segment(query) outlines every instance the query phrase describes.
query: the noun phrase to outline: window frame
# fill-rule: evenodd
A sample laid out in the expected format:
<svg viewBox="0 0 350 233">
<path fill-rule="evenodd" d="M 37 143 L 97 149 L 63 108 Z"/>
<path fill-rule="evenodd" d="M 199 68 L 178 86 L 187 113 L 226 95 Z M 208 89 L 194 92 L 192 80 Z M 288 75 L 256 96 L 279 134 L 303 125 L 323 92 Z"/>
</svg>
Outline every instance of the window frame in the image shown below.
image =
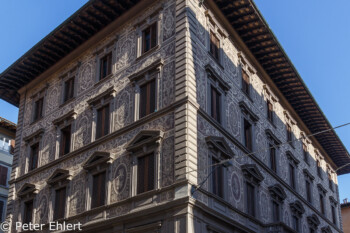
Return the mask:
<svg viewBox="0 0 350 233">
<path fill-rule="evenodd" d="M 230 87 L 227 82 L 222 79 L 220 75 L 216 72 L 214 67 L 209 64 L 208 63 L 205 67 L 207 76 L 207 113 L 217 122 L 224 127 L 226 126 L 226 98 L 227 94 L 230 89 Z M 213 102 L 212 104 L 213 96 L 213 91 L 215 91 L 219 97 L 220 97 L 218 102 L 219 104 L 219 109 L 216 108 L 216 114 L 219 114 L 219 119 L 216 119 L 213 115 Z M 216 106 L 217 104 L 217 100 L 215 104 Z"/>
<path fill-rule="evenodd" d="M 298 200 L 290 204 L 291 213 L 292 221 L 292 229 L 293 229 L 298 232 L 301 228 L 301 220 L 302 216 L 305 212 L 305 210 L 300 201 L 299 202 Z M 294 218 L 296 221 L 296 225 L 294 225 L 293 220 Z"/>
<path fill-rule="evenodd" d="M 47 180 L 46 183 L 47 183 L 49 188 L 50 188 L 50 193 L 52 197 L 49 201 L 49 220 L 55 221 L 59 221 L 68 217 L 70 204 L 70 182 L 72 178 L 71 172 L 69 170 L 61 169 L 56 169 Z M 57 202 L 56 204 L 57 198 L 57 191 L 64 189 L 65 189 L 64 198 L 63 216 L 57 216 L 56 214 L 57 208 L 56 209 Z"/>
<path fill-rule="evenodd" d="M 276 223 L 282 221 L 283 217 L 283 214 L 282 207 L 287 196 L 284 190 L 280 184 L 277 184 L 270 186 L 268 189 L 271 197 L 272 221 Z M 275 216 L 274 205 L 278 206 L 277 207 L 277 216 Z"/>
<path fill-rule="evenodd" d="M 260 215 L 259 211 L 260 209 L 258 198 L 258 193 L 259 187 L 261 182 L 264 178 L 259 170 L 255 164 L 246 164 L 241 166 L 241 169 L 243 173 L 245 180 L 245 191 L 246 189 L 245 196 L 245 210 L 247 214 L 254 218 L 259 219 Z M 253 200 L 252 202 L 248 197 L 247 195 L 248 187 L 253 187 L 253 192 L 251 196 Z M 253 208 L 254 208 L 253 212 L 254 212 L 252 216 L 250 212 L 249 214 L 249 207 L 251 207 L 252 204 Z"/>
<path fill-rule="evenodd" d="M 143 21 L 139 24 L 135 25 L 137 37 L 137 59 L 139 59 L 142 57 L 146 56 L 159 48 L 162 43 L 161 30 L 161 24 L 163 16 L 163 15 L 162 11 L 158 11 L 156 12 L 150 16 L 149 16 Z M 154 46 L 153 47 L 151 46 L 149 50 L 145 51 L 144 50 L 144 31 L 149 28 L 156 23 L 156 41 Z M 152 44 L 152 40 L 150 43 Z"/>
<path fill-rule="evenodd" d="M 289 162 L 288 165 L 289 163 L 288 173 L 289 171 L 289 183 L 290 187 L 291 187 L 296 191 L 298 191 L 298 180 L 296 175 L 297 173 L 298 164 L 301 162 L 289 151 L 287 151 L 286 154 L 287 158 Z M 293 170 L 291 173 L 291 169 Z M 293 179 L 290 179 L 292 178 L 293 176 Z M 293 180 L 293 183 L 292 181 Z"/>
<path fill-rule="evenodd" d="M 32 202 L 32 209 L 31 218 L 31 222 L 34 223 L 36 222 L 35 217 L 37 216 L 33 213 L 36 213 L 36 206 L 38 189 L 36 185 L 28 183 L 25 183 L 20 189 L 17 193 L 18 198 L 19 196 L 20 203 L 20 207 L 19 205 L 20 211 L 20 215 L 19 217 L 20 221 L 24 222 L 25 221 L 26 209 L 26 203 L 31 202 Z"/>
<path fill-rule="evenodd" d="M 98 174 L 105 173 L 105 191 L 104 204 L 103 206 L 110 205 L 111 187 L 111 173 L 112 169 L 111 166 L 113 159 L 109 152 L 101 151 L 95 151 L 87 160 L 83 165 L 84 170 L 88 171 L 87 178 L 87 183 L 85 195 L 86 205 L 87 210 L 96 209 L 102 206 L 98 206 L 92 209 L 93 186 L 93 177 Z"/>
<path fill-rule="evenodd" d="M 112 133 L 114 129 L 115 105 L 116 90 L 114 86 L 112 86 L 106 90 L 96 96 L 92 98 L 87 101 L 90 106 L 92 110 L 92 119 L 91 123 L 92 125 L 91 142 L 93 142 L 100 139 L 106 135 L 103 136 L 99 138 L 96 138 L 97 135 L 96 132 L 98 113 L 97 115 L 98 109 L 107 106 L 105 105 L 109 105 L 109 124 L 108 135 Z"/>
<path fill-rule="evenodd" d="M 0 165 L 0 186 L 2 186 L 7 187 L 8 185 L 9 169 L 10 168 L 4 165 Z"/>
<path fill-rule="evenodd" d="M 56 130 L 56 146 L 55 155 L 55 159 L 57 159 L 66 155 L 67 154 L 61 154 L 61 149 L 63 137 L 63 130 L 68 127 L 70 126 L 71 127 L 70 132 L 71 130 L 70 143 L 69 150 L 68 154 L 75 150 L 74 149 L 76 131 L 75 133 L 76 123 L 75 121 L 77 116 L 77 112 L 73 109 L 62 116 L 52 121 L 52 124 L 55 126 Z"/>
<path fill-rule="evenodd" d="M 210 30 L 209 33 L 209 53 L 214 59 L 215 60 L 220 64 L 221 64 L 221 45 L 221 41 L 218 35 L 216 35 L 220 33 L 216 33 L 212 30 Z M 214 41 L 212 39 L 213 36 L 217 41 L 215 41 L 219 44 L 214 44 Z M 212 46 L 215 46 L 216 52 L 218 54 L 214 54 L 215 51 L 213 51 L 211 50 L 215 47 Z"/>
<path fill-rule="evenodd" d="M 25 166 L 24 173 L 27 173 L 41 166 L 41 160 L 40 162 L 41 156 L 42 138 L 44 134 L 44 130 L 43 129 L 39 129 L 33 133 L 23 138 L 23 140 L 25 143 L 26 147 L 26 151 Z M 38 145 L 38 153 L 37 164 L 36 168 L 32 169 L 30 169 L 30 164 L 31 156 L 32 150 L 31 152 L 32 146 L 36 145 L 37 143 Z"/>
<path fill-rule="evenodd" d="M 242 138 L 241 140 L 242 144 L 246 149 L 250 151 L 254 151 L 255 147 L 255 126 L 259 119 L 258 116 L 253 113 L 249 108 L 247 104 L 242 101 L 239 104 L 239 105 L 241 109 L 241 125 L 242 123 L 241 132 Z M 245 123 L 249 123 L 251 127 L 250 126 L 251 142 L 251 148 L 246 147 L 248 146 L 248 145 L 246 141 L 246 132 Z"/>
<path fill-rule="evenodd" d="M 30 124 L 33 124 L 39 121 L 45 117 L 45 111 L 46 109 L 45 102 L 47 90 L 47 87 L 45 87 L 30 97 L 32 102 L 32 106 L 31 119 Z M 40 116 L 36 116 L 37 113 L 35 112 L 37 111 L 36 106 L 37 101 L 41 100 L 42 98 L 42 103 L 41 112 Z"/>
<path fill-rule="evenodd" d="M 95 85 L 97 85 L 107 80 L 114 75 L 115 71 L 116 53 L 115 54 L 116 48 L 116 39 L 105 45 L 104 45 L 97 49 L 97 51 L 95 54 L 96 67 L 95 76 Z M 111 66 L 110 69 L 110 73 L 105 76 L 106 77 L 101 78 L 101 71 L 102 59 L 103 59 L 108 56 L 109 55 L 111 56 L 110 61 Z"/>
<path fill-rule="evenodd" d="M 160 89 L 160 80 L 163 73 L 163 68 L 164 62 L 162 59 L 158 59 L 150 65 L 130 76 L 129 75 L 129 79 L 135 91 L 134 100 L 134 119 L 132 120 L 136 121 L 144 118 L 150 115 L 155 112 L 159 111 L 162 107 L 160 99 L 161 98 Z M 140 87 L 149 82 L 153 80 L 155 80 L 155 111 L 141 118 L 140 117 L 140 104 L 141 92 Z"/>
<path fill-rule="evenodd" d="M 77 87 L 78 77 L 80 65 L 79 63 L 78 65 L 71 69 L 67 72 L 64 74 L 60 76 L 61 90 L 60 103 L 60 107 L 61 107 L 67 103 L 68 103 L 75 99 L 75 98 L 77 94 Z M 66 93 L 66 82 L 70 80 L 73 80 L 73 95 L 71 98 L 65 99 Z"/>
<path fill-rule="evenodd" d="M 265 131 L 267 139 L 267 143 L 269 150 L 269 168 L 274 172 L 277 174 L 279 173 L 278 164 L 279 160 L 278 159 L 279 150 L 281 143 L 281 142 L 274 134 L 270 129 L 266 129 Z M 274 149 L 274 159 L 275 165 L 273 168 L 272 159 L 272 155 L 271 153 Z"/>
<path fill-rule="evenodd" d="M 131 182 L 131 196 L 142 195 L 159 189 L 161 185 L 160 163 L 161 149 L 160 145 L 163 138 L 164 133 L 159 130 L 142 130 L 127 144 L 126 149 L 129 153 L 131 157 L 132 162 L 131 175 L 132 173 Z M 153 153 L 154 157 L 154 189 L 139 193 L 137 189 L 138 185 L 138 159 Z"/>
<path fill-rule="evenodd" d="M 334 225 L 338 226 L 338 214 L 339 212 L 337 207 L 338 203 L 337 202 L 333 196 L 329 196 L 331 210 L 331 214 L 330 219 Z"/>
<path fill-rule="evenodd" d="M 111 133 L 111 126 L 110 128 L 111 122 L 110 120 L 111 116 L 111 105 L 112 104 L 108 103 L 106 104 L 105 104 L 96 108 L 96 120 L 95 125 L 96 123 L 95 132 L 95 140 L 97 140 Z M 100 122 L 99 120 L 100 118 Z"/>
<path fill-rule="evenodd" d="M 138 119 L 141 119 L 152 113 L 156 112 L 157 110 L 157 82 L 156 78 L 153 78 L 142 84 L 139 87 L 139 104 L 138 108 L 139 112 Z M 146 98 L 142 98 L 143 94 L 142 90 L 146 90 Z M 144 106 L 146 107 L 144 115 L 142 115 L 143 111 L 142 110 L 142 106 Z M 154 99 L 153 108 L 155 109 L 151 109 L 152 103 L 152 99 Z M 154 88 L 154 93 L 152 93 L 152 86 L 154 85 L 153 90 Z M 142 100 L 146 100 L 145 103 L 141 103 L 144 101 Z M 143 89 L 144 86 L 147 89 Z"/>
<path fill-rule="evenodd" d="M 308 170 L 309 169 L 304 168 L 303 171 L 305 179 L 305 188 L 306 200 L 311 204 L 313 204 L 312 197 L 313 190 L 312 185 L 315 178 Z"/>
<path fill-rule="evenodd" d="M 208 171 L 208 176 L 210 173 L 210 179 L 208 189 L 212 194 L 224 200 L 228 200 L 229 196 L 228 195 L 228 186 L 224 184 L 228 183 L 228 167 L 232 165 L 229 163 L 224 163 L 219 165 L 213 166 L 214 162 L 219 163 L 226 160 L 234 158 L 234 153 L 230 148 L 226 141 L 223 137 L 208 136 L 205 138 L 208 148 L 208 162 L 207 166 L 212 168 L 211 171 Z M 214 185 L 214 174 L 220 175 L 222 179 L 222 182 L 218 183 L 218 189 L 214 190 L 215 186 Z M 217 173 L 219 167 L 221 175 Z M 216 193 L 217 190 L 220 193 Z"/>
</svg>

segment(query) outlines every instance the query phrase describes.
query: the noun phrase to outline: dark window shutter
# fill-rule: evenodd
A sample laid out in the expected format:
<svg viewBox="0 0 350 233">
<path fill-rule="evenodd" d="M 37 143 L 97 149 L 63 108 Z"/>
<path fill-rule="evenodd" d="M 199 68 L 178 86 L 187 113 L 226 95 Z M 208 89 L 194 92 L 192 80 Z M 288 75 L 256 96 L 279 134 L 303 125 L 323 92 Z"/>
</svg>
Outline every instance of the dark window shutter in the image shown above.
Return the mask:
<svg viewBox="0 0 350 233">
<path fill-rule="evenodd" d="M 112 53 L 109 53 L 107 56 L 107 74 L 106 76 L 112 73 Z"/>
<path fill-rule="evenodd" d="M 0 201 L 0 222 L 3 222 L 3 218 L 4 208 L 4 202 L 2 201 Z"/>
<path fill-rule="evenodd" d="M 153 113 L 155 111 L 156 107 L 156 84 L 155 80 L 154 80 L 149 83 L 150 87 L 150 108 L 149 113 Z"/>
<path fill-rule="evenodd" d="M 270 162 L 271 168 L 275 173 L 277 169 L 275 168 L 277 168 L 276 165 L 276 152 L 275 147 L 274 149 L 272 145 L 269 145 L 270 149 Z"/>
<path fill-rule="evenodd" d="M 147 104 L 147 85 L 144 85 L 140 87 L 140 102 L 139 100 L 140 105 L 139 112 L 140 110 L 139 114 L 139 118 L 141 118 L 145 116 L 146 116 Z"/>
<path fill-rule="evenodd" d="M 64 218 L 64 215 L 66 203 L 66 189 L 65 187 L 57 190 L 56 189 L 55 203 L 54 218 L 55 220 L 59 219 Z"/>
<path fill-rule="evenodd" d="M 145 166 L 145 159 L 146 158 L 142 157 L 138 159 L 138 172 L 137 189 L 137 194 L 142 193 L 146 190 L 144 188 L 145 184 L 144 180 Z"/>
<path fill-rule="evenodd" d="M 3 166 L 0 166 L 0 185 L 6 186 L 7 184 L 7 178 L 8 168 Z"/>
<path fill-rule="evenodd" d="M 248 214 L 252 215 L 250 216 L 255 216 L 255 192 L 254 194 L 255 190 L 253 189 L 255 189 L 253 185 L 249 183 L 247 183 L 247 206 Z"/>
<path fill-rule="evenodd" d="M 245 145 L 247 149 L 252 150 L 252 139 L 251 124 L 246 120 L 244 120 L 244 131 L 245 141 Z"/>
<path fill-rule="evenodd" d="M 106 172 L 103 172 L 93 176 L 93 184 L 92 191 L 91 204 L 91 208 L 93 208 L 101 206 L 105 204 L 106 185 L 105 183 L 106 181 Z"/>
<path fill-rule="evenodd" d="M 157 23 L 154 23 L 151 27 L 151 48 L 155 47 L 157 43 Z"/>
<path fill-rule="evenodd" d="M 32 222 L 33 206 L 33 201 L 30 201 L 26 202 L 24 206 L 24 210 L 23 223 L 28 223 L 28 225 L 31 221 Z"/>
<path fill-rule="evenodd" d="M 109 120 L 110 116 L 109 111 L 109 105 L 106 105 L 104 108 L 104 133 L 103 135 L 107 135 L 109 132 Z"/>
<path fill-rule="evenodd" d="M 148 182 L 147 182 L 148 184 L 147 191 L 155 189 L 154 188 L 154 178 L 155 180 L 154 173 L 154 167 L 155 163 L 154 158 L 154 154 L 150 154 L 148 157 Z"/>
</svg>

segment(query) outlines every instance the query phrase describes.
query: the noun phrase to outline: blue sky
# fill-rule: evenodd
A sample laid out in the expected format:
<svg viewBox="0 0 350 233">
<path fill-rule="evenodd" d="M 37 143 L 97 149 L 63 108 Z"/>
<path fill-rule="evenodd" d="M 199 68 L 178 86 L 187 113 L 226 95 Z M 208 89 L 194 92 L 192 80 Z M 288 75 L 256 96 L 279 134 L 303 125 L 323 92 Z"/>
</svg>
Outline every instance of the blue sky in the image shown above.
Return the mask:
<svg viewBox="0 0 350 233">
<path fill-rule="evenodd" d="M 350 21 L 350 15 L 347 11 L 350 7 L 350 0 L 337 0 L 337 4 L 330 4 L 329 0 L 306 1 L 302 0 L 285 1 L 277 0 L 255 0 L 256 4 L 285 50 L 328 119 L 333 126 L 350 122 L 350 108 L 348 102 L 350 98 L 350 78 L 349 59 L 350 49 L 349 45 L 350 37 L 349 25 Z M 9 1 L 2 1 L 0 9 L 0 26 L 1 30 L 0 43 L 0 72 L 3 71 L 61 23 L 84 4 L 88 0 L 38 0 L 34 1 L 20 0 L 13 0 Z M 17 123 L 18 109 L 0 99 L 0 116 Z M 339 177 L 340 200 L 350 196 L 350 174 Z M 336 130 L 346 147 L 350 150 L 350 126 Z"/>
</svg>

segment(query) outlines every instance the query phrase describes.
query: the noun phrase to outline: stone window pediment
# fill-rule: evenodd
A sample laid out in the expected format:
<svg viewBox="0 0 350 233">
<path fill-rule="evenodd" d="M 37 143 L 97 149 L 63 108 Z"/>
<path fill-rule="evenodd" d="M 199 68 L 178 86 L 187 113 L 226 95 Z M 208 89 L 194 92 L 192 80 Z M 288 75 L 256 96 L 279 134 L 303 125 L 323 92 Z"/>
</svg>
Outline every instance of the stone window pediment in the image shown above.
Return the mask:
<svg viewBox="0 0 350 233">
<path fill-rule="evenodd" d="M 300 139 L 302 139 L 302 141 L 306 144 L 311 144 L 311 141 L 310 141 L 305 133 L 306 132 L 301 132 L 300 135 Z"/>
<path fill-rule="evenodd" d="M 256 74 L 257 72 L 255 68 L 251 65 L 246 57 L 243 53 L 244 52 L 239 51 L 237 55 L 238 55 L 239 61 L 240 65 L 241 63 L 241 67 L 245 72 L 249 71 L 250 74 Z"/>
<path fill-rule="evenodd" d="M 328 226 L 324 227 L 321 228 L 321 233 L 332 233 L 332 231 L 330 227 Z"/>
<path fill-rule="evenodd" d="M 95 151 L 88 159 L 84 164 L 83 167 L 86 170 L 90 170 L 104 166 L 111 163 L 112 162 L 112 158 L 109 152 L 97 151 Z"/>
<path fill-rule="evenodd" d="M 17 192 L 18 197 L 22 198 L 27 197 L 31 197 L 37 194 L 39 190 L 38 189 L 35 184 L 25 183 L 18 192 L 18 194 Z"/>
<path fill-rule="evenodd" d="M 285 117 L 285 121 L 290 124 L 292 125 L 296 125 L 296 121 L 294 119 L 287 110 L 284 110 L 283 112 Z"/>
<path fill-rule="evenodd" d="M 270 129 L 266 129 L 265 132 L 269 141 L 273 142 L 275 145 L 280 145 L 282 143 L 273 133 Z"/>
<path fill-rule="evenodd" d="M 216 88 L 218 87 L 224 91 L 226 96 L 227 93 L 230 89 L 230 87 L 226 81 L 224 81 L 221 77 L 215 70 L 211 65 L 212 64 L 207 64 L 205 67 L 206 70 L 208 75 L 208 78 L 212 79 L 214 82 L 215 80 Z"/>
<path fill-rule="evenodd" d="M 137 82 L 140 86 L 142 84 L 138 83 L 143 81 L 140 80 L 144 79 L 144 81 L 148 81 L 147 77 L 148 78 L 151 78 L 153 73 L 158 73 L 161 71 L 161 67 L 164 65 L 164 61 L 163 59 L 159 59 L 155 61 L 154 62 L 143 69 L 128 77 L 130 81 L 134 86 Z"/>
<path fill-rule="evenodd" d="M 47 184 L 51 185 L 55 185 L 56 184 L 65 182 L 71 180 L 71 175 L 69 171 L 64 169 L 56 169 L 50 177 L 48 178 L 47 183 Z"/>
<path fill-rule="evenodd" d="M 117 91 L 116 90 L 113 86 L 109 88 L 96 96 L 88 100 L 87 103 L 92 107 L 96 107 L 106 104 L 104 103 L 108 103 L 111 99 L 115 97 Z"/>
<path fill-rule="evenodd" d="M 323 184 L 317 184 L 317 187 L 319 191 L 325 195 L 328 191 L 321 185 Z"/>
<path fill-rule="evenodd" d="M 333 196 L 330 196 L 329 199 L 332 205 L 336 206 L 338 202 L 336 200 Z"/>
<path fill-rule="evenodd" d="M 318 217 L 314 214 L 311 215 L 307 217 L 307 221 L 310 227 L 311 228 L 315 230 L 319 226 L 320 222 Z"/>
<path fill-rule="evenodd" d="M 276 200 L 280 202 L 283 202 L 287 196 L 284 190 L 281 185 L 277 184 L 274 184 L 276 185 L 271 186 L 268 188 L 270 193 L 273 199 L 274 198 Z"/>
<path fill-rule="evenodd" d="M 209 136 L 205 138 L 205 139 L 208 145 L 209 149 L 215 150 L 221 153 L 221 155 L 224 155 L 224 158 L 227 159 L 233 158 L 234 154 L 233 152 L 227 143 L 224 138 L 221 137 Z"/>
<path fill-rule="evenodd" d="M 289 150 L 288 152 L 287 150 L 286 155 L 289 161 L 295 165 L 296 167 L 300 162 Z"/>
<path fill-rule="evenodd" d="M 139 133 L 127 144 L 126 149 L 128 151 L 132 153 L 142 150 L 145 151 L 149 150 L 149 147 L 154 147 L 156 144 L 157 146 L 160 144 L 160 140 L 162 139 L 164 134 L 162 131 L 158 130 L 144 130 Z"/>
<path fill-rule="evenodd" d="M 23 138 L 23 142 L 24 140 L 27 144 L 31 144 L 39 141 L 42 137 L 44 133 L 44 129 L 40 128 L 42 129 L 39 129 L 31 134 Z"/>
<path fill-rule="evenodd" d="M 259 184 L 264 178 L 263 176 L 255 164 L 244 164 L 246 165 L 242 165 L 241 167 L 243 174 L 247 180 L 256 184 Z"/>
<path fill-rule="evenodd" d="M 263 92 L 266 99 L 271 101 L 272 102 L 278 102 L 279 100 L 277 96 L 271 91 L 270 87 L 266 84 L 263 85 L 263 91 L 265 92 Z"/>
<path fill-rule="evenodd" d="M 53 124 L 57 126 L 64 125 L 71 121 L 76 119 L 77 115 L 77 112 L 74 110 L 72 110 L 62 116 L 52 121 Z"/>
<path fill-rule="evenodd" d="M 246 116 L 253 122 L 256 123 L 259 119 L 259 118 L 248 106 L 244 101 L 240 101 L 239 104 L 239 108 L 240 106 L 241 110 L 244 114 Z"/>
<path fill-rule="evenodd" d="M 306 168 L 302 170 L 304 171 L 303 172 L 305 176 L 308 180 L 312 182 L 315 178 Z"/>
<path fill-rule="evenodd" d="M 296 200 L 298 201 L 296 201 L 290 204 L 290 206 L 292 213 L 298 215 L 296 216 L 301 216 L 304 212 L 305 214 L 305 210 L 303 206 L 300 201 Z"/>
</svg>

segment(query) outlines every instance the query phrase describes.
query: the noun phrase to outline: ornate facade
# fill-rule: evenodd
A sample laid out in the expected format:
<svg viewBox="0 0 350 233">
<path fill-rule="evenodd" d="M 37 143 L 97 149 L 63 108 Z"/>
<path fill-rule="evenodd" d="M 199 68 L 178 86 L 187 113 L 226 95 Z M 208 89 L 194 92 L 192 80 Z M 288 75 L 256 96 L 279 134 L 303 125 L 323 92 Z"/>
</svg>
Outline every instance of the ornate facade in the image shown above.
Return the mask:
<svg viewBox="0 0 350 233">
<path fill-rule="evenodd" d="M 271 78 L 227 20 L 242 12 L 228 16 L 223 1 L 169 0 L 155 1 L 126 1 L 129 8 L 64 57 L 19 89 L 19 118 L 7 220 L 11 222 L 10 232 L 16 232 L 15 222 L 27 220 L 28 209 L 32 208 L 31 222 L 44 224 L 42 232 L 49 232 L 48 223 L 54 220 L 83 224 L 83 232 L 325 232 L 342 232 L 336 170 L 344 161 L 338 162 L 327 153 L 322 142 L 306 136 L 312 132 Z M 92 1 L 78 12 L 77 17 L 83 18 L 89 9 L 94 9 L 97 23 L 103 24 L 103 18 L 113 18 L 112 1 Z M 147 114 L 142 115 L 144 100 L 143 87 L 154 80 L 154 101 L 152 106 L 145 107 Z M 103 174 L 103 204 L 95 208 L 95 175 Z M 101 123 L 100 111 L 107 106 L 108 110 L 103 122 L 108 122 L 108 127 Z M 69 85 L 73 87 L 70 100 L 65 101 L 66 90 Z M 57 206 L 64 199 L 65 207 L 57 218 Z M 145 47 L 148 30 L 150 30 L 150 49 Z M 243 3 L 255 7 L 251 1 L 236 1 L 237 5 Z M 63 189 L 65 194 L 62 200 L 58 198 L 58 191 Z M 81 32 L 90 30 L 88 25 L 80 26 Z M 40 61 L 33 63 L 33 69 L 40 68 Z M 62 146 L 64 138 L 69 138 L 69 145 Z M 38 147 L 35 165 L 32 157 Z M 69 137 L 63 132 L 70 126 Z M 111 70 L 102 68 L 110 62 Z M 63 147 L 68 149 L 67 153 L 60 154 Z"/>
</svg>

